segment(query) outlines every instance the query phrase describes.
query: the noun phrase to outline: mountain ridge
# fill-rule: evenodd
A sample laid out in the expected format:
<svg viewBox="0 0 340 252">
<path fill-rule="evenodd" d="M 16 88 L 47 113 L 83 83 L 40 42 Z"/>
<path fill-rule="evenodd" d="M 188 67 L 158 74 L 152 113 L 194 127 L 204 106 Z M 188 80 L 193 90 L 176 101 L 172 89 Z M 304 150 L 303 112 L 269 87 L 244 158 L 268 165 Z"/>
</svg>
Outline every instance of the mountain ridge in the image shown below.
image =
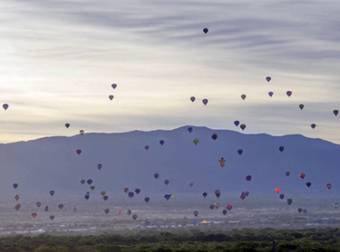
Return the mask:
<svg viewBox="0 0 340 252">
<path fill-rule="evenodd" d="M 293 137 L 301 137 L 306 139 L 315 140 L 332 144 L 340 146 L 340 143 L 333 142 L 329 140 L 318 138 L 308 137 L 300 133 L 292 134 L 275 135 L 268 133 L 261 132 L 257 133 L 248 133 L 244 131 L 240 132 L 240 131 L 233 130 L 220 128 L 212 128 L 205 126 L 189 125 L 180 126 L 175 128 L 169 129 L 162 129 L 140 130 L 134 130 L 118 132 L 87 132 L 83 135 L 117 135 L 121 134 L 140 133 L 159 133 L 164 132 L 175 131 L 185 129 L 189 127 L 192 127 L 196 129 L 202 129 L 212 131 L 220 131 L 234 133 L 251 136 L 267 136 L 276 138 Z M 72 138 L 80 136 L 80 134 L 76 134 L 69 136 L 64 135 L 48 136 L 40 137 L 32 139 L 12 142 L 4 143 L 0 143 L 0 145 L 7 145 L 30 142 L 41 141 L 49 139 L 63 139 Z"/>
</svg>

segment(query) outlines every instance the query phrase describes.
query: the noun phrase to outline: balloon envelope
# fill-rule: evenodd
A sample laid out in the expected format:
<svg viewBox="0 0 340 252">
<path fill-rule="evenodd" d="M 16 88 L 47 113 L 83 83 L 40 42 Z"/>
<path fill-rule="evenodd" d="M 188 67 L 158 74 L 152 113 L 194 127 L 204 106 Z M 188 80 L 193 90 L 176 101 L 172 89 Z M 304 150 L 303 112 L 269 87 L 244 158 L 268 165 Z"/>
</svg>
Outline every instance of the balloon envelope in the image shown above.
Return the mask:
<svg viewBox="0 0 340 252">
<path fill-rule="evenodd" d="M 274 191 L 277 193 L 280 193 L 281 192 L 281 188 L 279 187 L 275 187 Z"/>
<path fill-rule="evenodd" d="M 241 130 L 245 130 L 246 129 L 246 125 L 245 124 L 241 124 L 240 126 Z"/>
</svg>

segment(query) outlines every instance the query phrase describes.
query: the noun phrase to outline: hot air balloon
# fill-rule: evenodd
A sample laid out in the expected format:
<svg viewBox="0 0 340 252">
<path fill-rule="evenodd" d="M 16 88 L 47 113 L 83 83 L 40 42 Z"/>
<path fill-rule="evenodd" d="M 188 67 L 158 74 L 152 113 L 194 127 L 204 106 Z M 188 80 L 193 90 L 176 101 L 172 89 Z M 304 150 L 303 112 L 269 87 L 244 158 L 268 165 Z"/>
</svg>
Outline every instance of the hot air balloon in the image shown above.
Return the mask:
<svg viewBox="0 0 340 252">
<path fill-rule="evenodd" d="M 17 193 L 14 198 L 16 201 L 19 201 L 20 197 Z"/>
<path fill-rule="evenodd" d="M 226 205 L 226 209 L 230 211 L 232 210 L 233 206 L 231 203 L 229 203 Z"/>
<path fill-rule="evenodd" d="M 194 182 L 190 182 L 189 185 L 189 187 L 193 187 L 194 186 Z"/>
<path fill-rule="evenodd" d="M 282 201 L 283 200 L 285 196 L 284 194 L 280 194 L 279 197 Z"/>
<path fill-rule="evenodd" d="M 243 149 L 238 149 L 237 152 L 240 156 L 241 155 L 243 154 Z"/>
<path fill-rule="evenodd" d="M 165 142 L 164 140 L 160 140 L 159 142 L 161 146 L 162 145 L 163 146 Z"/>
<path fill-rule="evenodd" d="M 219 160 L 219 164 L 221 168 L 224 168 L 225 164 L 225 160 L 224 157 L 221 157 Z"/>
<path fill-rule="evenodd" d="M 68 128 L 70 127 L 70 123 L 65 123 L 65 127 Z"/>
<path fill-rule="evenodd" d="M 311 187 L 312 183 L 310 182 L 306 182 L 306 185 L 309 189 Z"/>
<path fill-rule="evenodd" d="M 97 163 L 97 169 L 100 170 L 101 170 L 103 166 L 100 162 L 98 165 Z"/>
<path fill-rule="evenodd" d="M 195 210 L 194 209 L 193 214 L 196 218 L 199 214 L 199 211 L 198 210 Z"/>
<path fill-rule="evenodd" d="M 247 190 L 246 192 L 242 192 L 240 196 L 241 201 L 242 200 L 244 200 L 249 196 L 249 192 Z"/>
<path fill-rule="evenodd" d="M 272 78 L 269 76 L 267 76 L 266 79 L 267 82 L 270 82 Z"/>
<path fill-rule="evenodd" d="M 126 187 L 124 189 L 124 193 L 128 193 L 129 189 L 130 188 Z"/>
<path fill-rule="evenodd" d="M 17 189 L 18 188 L 18 184 L 17 183 L 13 183 L 13 185 L 12 185 L 14 189 Z"/>
<path fill-rule="evenodd" d="M 2 106 L 5 111 L 9 108 L 9 105 L 7 104 L 3 104 Z"/>
<path fill-rule="evenodd" d="M 132 214 L 132 210 L 128 209 L 127 211 L 127 215 L 131 215 Z"/>
<path fill-rule="evenodd" d="M 315 129 L 317 125 L 314 123 L 313 123 L 309 126 L 313 129 Z"/>
<path fill-rule="evenodd" d="M 91 186 L 90 187 L 90 188 L 92 191 L 95 190 L 95 186 L 93 185 Z"/>
<path fill-rule="evenodd" d="M 50 215 L 49 218 L 49 219 L 53 221 L 55 218 L 55 216 L 54 215 Z"/>
<path fill-rule="evenodd" d="M 219 198 L 221 195 L 221 191 L 217 189 L 217 190 L 214 191 L 216 197 Z"/>
<path fill-rule="evenodd" d="M 49 211 L 49 207 L 47 206 L 45 206 L 44 211 L 47 212 Z"/>
<path fill-rule="evenodd" d="M 290 172 L 288 170 L 285 174 L 286 176 L 290 176 Z"/>
<path fill-rule="evenodd" d="M 116 89 L 118 85 L 115 83 L 114 83 L 110 86 L 114 89 Z"/>
<path fill-rule="evenodd" d="M 115 99 L 114 98 L 114 95 L 110 95 L 107 97 L 111 100 Z"/>
<path fill-rule="evenodd" d="M 198 140 L 200 139 L 196 138 L 193 140 L 194 145 L 198 145 L 200 141 Z"/>
<path fill-rule="evenodd" d="M 134 196 L 134 192 L 128 192 L 128 196 L 129 198 L 133 198 Z"/>
<path fill-rule="evenodd" d="M 241 200 L 245 200 L 246 198 L 245 192 L 241 192 L 240 197 Z"/>
<path fill-rule="evenodd" d="M 167 201 L 172 197 L 172 194 L 165 194 L 164 197 Z"/>
<path fill-rule="evenodd" d="M 90 185 L 94 182 L 93 181 L 92 179 L 88 179 L 87 182 L 88 185 Z"/>
<path fill-rule="evenodd" d="M 49 192 L 50 196 L 54 196 L 55 192 L 54 190 L 50 190 Z"/>
<path fill-rule="evenodd" d="M 145 197 L 144 200 L 147 204 L 150 200 L 150 197 Z"/>
<path fill-rule="evenodd" d="M 137 220 L 138 216 L 139 215 L 135 214 L 133 216 L 132 214 L 132 219 L 135 220 Z"/>
<path fill-rule="evenodd" d="M 165 179 L 164 182 L 165 185 L 167 185 L 171 182 L 167 179 Z"/>
<path fill-rule="evenodd" d="M 106 201 L 110 198 L 109 197 L 108 195 L 104 195 L 103 198 L 104 201 Z"/>
<path fill-rule="evenodd" d="M 80 182 L 81 184 L 85 184 L 85 179 L 81 179 Z"/>
<path fill-rule="evenodd" d="M 191 102 L 195 102 L 196 98 L 193 96 L 190 97 Z"/>
<path fill-rule="evenodd" d="M 58 207 L 61 211 L 64 207 L 64 204 L 58 204 Z"/>
<path fill-rule="evenodd" d="M 145 146 L 144 147 L 145 150 L 149 150 L 150 147 L 147 145 Z"/>
<path fill-rule="evenodd" d="M 275 187 L 274 191 L 277 193 L 280 193 L 281 192 L 281 188 L 279 187 Z"/>
<path fill-rule="evenodd" d="M 273 91 L 269 91 L 268 94 L 271 98 L 274 94 L 274 92 Z"/>
<path fill-rule="evenodd" d="M 252 180 L 252 176 L 251 175 L 247 175 L 246 178 L 247 181 L 251 181 Z"/>
<path fill-rule="evenodd" d="M 280 152 L 282 152 L 286 149 L 285 148 L 284 146 L 280 146 L 279 149 Z"/>
<path fill-rule="evenodd" d="M 245 130 L 246 129 L 246 125 L 245 124 L 241 124 L 240 126 L 241 130 Z"/>
<path fill-rule="evenodd" d="M 133 191 L 137 194 L 139 194 L 141 191 L 141 189 L 137 188 Z"/>
<path fill-rule="evenodd" d="M 302 171 L 299 175 L 300 178 L 303 179 L 305 178 L 306 174 L 303 172 Z"/>
<path fill-rule="evenodd" d="M 235 122 L 234 120 L 234 124 L 237 128 L 239 126 L 240 122 L 241 121 L 236 120 Z"/>
<path fill-rule="evenodd" d="M 289 98 L 293 93 L 293 92 L 289 90 L 289 91 L 286 92 L 286 94 Z"/>
<path fill-rule="evenodd" d="M 193 129 L 193 127 L 188 127 L 187 129 L 189 133 L 192 133 Z"/>
<path fill-rule="evenodd" d="M 104 212 L 106 215 L 109 214 L 110 210 L 107 208 L 103 210 L 105 211 Z"/>
<path fill-rule="evenodd" d="M 81 130 L 79 131 L 80 135 L 84 135 L 85 133 L 85 131 L 83 130 Z"/>
<path fill-rule="evenodd" d="M 42 204 L 41 202 L 36 202 L 36 207 L 40 208 Z"/>
<path fill-rule="evenodd" d="M 338 116 L 339 112 L 339 110 L 338 109 L 334 109 L 333 112 L 334 116 Z"/>
<path fill-rule="evenodd" d="M 212 133 L 212 137 L 211 135 L 212 140 L 217 140 L 218 136 L 215 132 L 213 135 Z"/>
<path fill-rule="evenodd" d="M 87 192 L 84 197 L 86 200 L 89 200 L 90 196 L 90 194 L 91 193 Z"/>
<path fill-rule="evenodd" d="M 293 201 L 293 199 L 289 198 L 288 200 L 287 198 L 287 203 L 288 205 L 292 205 Z"/>
<path fill-rule="evenodd" d="M 203 192 L 202 195 L 205 199 L 206 198 L 208 194 L 207 192 Z"/>
<path fill-rule="evenodd" d="M 246 95 L 244 94 L 242 94 L 241 97 L 242 100 L 245 100 L 246 99 Z"/>
<path fill-rule="evenodd" d="M 326 184 L 326 188 L 329 190 L 333 189 L 332 188 L 332 184 L 331 183 L 327 183 L 329 184 Z"/>
<path fill-rule="evenodd" d="M 228 211 L 225 209 L 223 209 L 222 212 L 223 215 L 226 215 Z"/>
<path fill-rule="evenodd" d="M 209 29 L 205 27 L 204 29 L 203 27 L 203 31 L 206 35 L 207 34 L 209 30 L 207 30 Z"/>
<path fill-rule="evenodd" d="M 37 213 L 35 212 L 31 214 L 32 218 L 34 218 L 34 220 L 37 216 Z"/>
<path fill-rule="evenodd" d="M 305 104 L 300 104 L 299 106 L 300 110 L 303 110 L 305 106 L 303 105 Z"/>
<path fill-rule="evenodd" d="M 81 149 L 77 149 L 76 152 L 77 155 L 79 155 L 83 152 L 82 151 Z"/>
<path fill-rule="evenodd" d="M 159 174 L 158 173 L 154 173 L 154 178 L 157 179 L 159 178 Z"/>
<path fill-rule="evenodd" d="M 208 99 L 206 98 L 205 97 L 202 101 L 202 103 L 206 106 L 208 103 Z"/>
</svg>

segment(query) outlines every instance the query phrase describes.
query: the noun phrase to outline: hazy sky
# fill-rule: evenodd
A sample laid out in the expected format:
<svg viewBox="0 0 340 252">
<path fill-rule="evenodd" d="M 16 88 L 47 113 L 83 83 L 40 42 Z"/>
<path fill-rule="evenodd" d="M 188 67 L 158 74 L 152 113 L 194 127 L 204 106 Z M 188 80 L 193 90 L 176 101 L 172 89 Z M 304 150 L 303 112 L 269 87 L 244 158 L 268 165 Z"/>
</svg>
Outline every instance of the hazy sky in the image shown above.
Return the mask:
<svg viewBox="0 0 340 252">
<path fill-rule="evenodd" d="M 10 108 L 6 111 L 0 110 L 0 143 L 54 135 L 74 135 L 80 130 L 103 132 L 124 131 L 138 129 L 145 130 L 162 128 L 169 129 L 188 124 L 230 129 L 234 129 L 233 120 L 239 120 L 248 124 L 247 132 L 256 133 L 284 134 L 301 133 L 308 136 L 324 138 L 340 143 L 339 119 L 332 116 L 332 110 L 340 107 L 340 16 L 340 1 L 314 0 L 259 1 L 246 0 L 173 0 L 169 1 L 129 0 L 0 0 L 0 103 L 10 103 Z M 200 101 L 203 98 L 209 98 L 209 105 L 205 108 Z M 270 84 L 265 82 L 265 75 L 271 75 L 273 79 Z M 199 101 L 193 104 L 188 100 L 193 94 Z M 287 89 L 295 92 L 291 98 L 285 96 Z M 110 86 L 113 81 L 119 84 L 114 92 Z M 248 94 L 246 102 L 239 99 L 242 93 Z M 67 131 L 63 126 L 66 121 L 73 125 Z M 308 126 L 315 122 L 319 127 L 314 131 Z M 306 106 L 303 112 L 297 108 L 301 102 Z M 266 93 L 271 90 L 276 93 L 271 99 Z M 202 33 L 203 27 L 210 27 L 207 35 Z M 110 94 L 115 94 L 114 102 L 107 99 Z"/>
</svg>

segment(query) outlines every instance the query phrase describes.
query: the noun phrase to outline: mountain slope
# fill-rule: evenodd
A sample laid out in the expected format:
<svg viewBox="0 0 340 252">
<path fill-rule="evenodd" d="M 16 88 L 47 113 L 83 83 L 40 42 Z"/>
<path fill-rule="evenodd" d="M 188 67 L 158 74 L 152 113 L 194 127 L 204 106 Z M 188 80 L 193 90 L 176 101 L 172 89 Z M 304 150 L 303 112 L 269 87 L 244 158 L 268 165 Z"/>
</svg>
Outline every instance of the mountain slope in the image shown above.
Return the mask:
<svg viewBox="0 0 340 252">
<path fill-rule="evenodd" d="M 53 137 L 24 142 L 0 145 L 1 175 L 0 179 L 1 201 L 12 196 L 14 191 L 11 185 L 15 182 L 19 183 L 19 191 L 27 195 L 48 195 L 48 191 L 52 189 L 60 195 L 76 195 L 90 189 L 79 183 L 80 179 L 93 178 L 98 189 L 120 193 L 125 186 L 132 188 L 140 187 L 143 192 L 158 193 L 172 192 L 197 193 L 219 189 L 224 192 L 234 194 L 246 190 L 259 195 L 273 195 L 274 186 L 280 186 L 285 193 L 305 196 L 324 195 L 336 195 L 340 187 L 340 146 L 332 143 L 317 139 L 311 139 L 298 135 L 277 137 L 264 134 L 248 135 L 226 130 L 214 130 L 203 127 L 194 127 L 190 134 L 186 126 L 168 131 L 161 130 L 146 132 L 136 131 L 125 133 L 114 133 L 110 134 L 94 133 L 69 137 Z M 220 168 L 218 161 L 221 157 L 225 157 L 226 163 L 224 168 Z M 302 181 L 297 175 L 302 171 L 306 173 L 306 179 Z M 156 171 L 161 175 L 158 181 L 152 177 Z M 333 188 L 330 192 L 326 188 L 326 183 L 332 183 Z M 196 147 L 192 141 L 196 137 L 201 141 Z M 312 186 L 308 190 L 304 183 L 311 180 Z M 252 175 L 252 182 L 247 182 L 244 178 L 248 175 Z M 97 163 L 103 163 L 102 171 L 97 170 Z M 217 141 L 210 138 L 214 132 L 218 135 Z M 169 178 L 170 184 L 166 187 L 162 181 Z M 82 149 L 82 155 L 76 155 L 76 149 Z M 279 152 L 279 146 L 285 146 L 285 151 Z M 237 149 L 243 149 L 242 156 L 237 153 Z M 292 172 L 289 177 L 284 176 L 286 171 Z M 195 182 L 194 187 L 189 187 L 188 182 Z M 162 139 L 166 142 L 163 146 L 158 142 Z M 150 148 L 145 150 L 147 144 Z"/>
</svg>

